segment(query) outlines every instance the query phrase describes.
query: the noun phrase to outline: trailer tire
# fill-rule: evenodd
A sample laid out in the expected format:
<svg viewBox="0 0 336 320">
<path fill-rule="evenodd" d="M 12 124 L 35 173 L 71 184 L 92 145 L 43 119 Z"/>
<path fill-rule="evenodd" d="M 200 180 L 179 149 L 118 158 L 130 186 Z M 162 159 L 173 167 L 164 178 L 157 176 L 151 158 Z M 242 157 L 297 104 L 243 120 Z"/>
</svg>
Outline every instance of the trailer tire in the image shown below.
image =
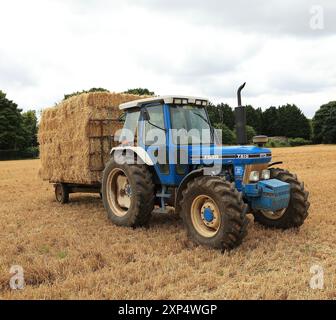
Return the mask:
<svg viewBox="0 0 336 320">
<path fill-rule="evenodd" d="M 62 204 L 66 204 L 69 203 L 69 189 L 67 185 L 63 183 L 59 183 L 55 185 L 55 195 L 56 201 Z"/>
<path fill-rule="evenodd" d="M 242 194 L 236 189 L 234 184 L 227 181 L 219 177 L 212 177 L 207 176 L 196 178 L 189 182 L 182 193 L 181 208 L 181 215 L 187 230 L 189 238 L 198 244 L 221 250 L 230 250 L 239 246 L 244 238 L 247 234 L 248 221 L 246 216 L 247 210 L 247 206 L 243 201 Z M 205 216 L 213 214 L 210 220 Z"/>
<path fill-rule="evenodd" d="M 296 175 L 282 169 L 276 168 L 271 169 L 271 179 L 277 179 L 283 182 L 289 183 L 291 188 L 291 195 L 289 205 L 286 209 L 282 210 L 278 216 L 274 212 L 273 214 L 260 211 L 260 210 L 253 212 L 256 221 L 266 227 L 276 229 L 283 229 L 298 228 L 303 225 L 304 222 L 308 216 L 308 211 L 310 204 L 308 201 L 309 193 L 304 189 L 304 184 L 299 181 Z"/>
<path fill-rule="evenodd" d="M 102 194 L 104 206 L 107 212 L 108 217 L 115 225 L 129 227 L 141 227 L 147 225 L 154 209 L 154 186 L 151 174 L 146 165 L 120 164 L 116 163 L 112 158 L 108 163 L 103 173 L 102 190 Z M 120 189 L 118 178 L 124 185 L 124 189 Z"/>
</svg>

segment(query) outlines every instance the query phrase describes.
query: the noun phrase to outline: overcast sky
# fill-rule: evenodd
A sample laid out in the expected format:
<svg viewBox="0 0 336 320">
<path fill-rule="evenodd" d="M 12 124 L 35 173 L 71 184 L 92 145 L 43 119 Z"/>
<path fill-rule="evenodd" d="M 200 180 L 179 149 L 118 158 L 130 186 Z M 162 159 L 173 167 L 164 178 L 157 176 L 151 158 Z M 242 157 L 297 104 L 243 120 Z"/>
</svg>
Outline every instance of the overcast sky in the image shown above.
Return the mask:
<svg viewBox="0 0 336 320">
<path fill-rule="evenodd" d="M 242 0 L 229 1 L 211 0 L 122 0 L 118 1 L 96 0 L 6 0 L 0 0 L 1 15 L 0 22 L 0 90 L 5 91 L 9 99 L 14 100 L 21 108 L 38 110 L 50 106 L 62 99 L 64 94 L 93 87 L 103 87 L 113 91 L 121 91 L 135 87 L 146 87 L 160 95 L 177 94 L 204 96 L 215 102 L 224 101 L 235 107 L 237 87 L 244 81 L 248 83 L 244 95 L 244 103 L 264 108 L 273 105 L 277 106 L 287 102 L 296 104 L 311 118 L 320 105 L 336 98 L 336 1 Z"/>
</svg>

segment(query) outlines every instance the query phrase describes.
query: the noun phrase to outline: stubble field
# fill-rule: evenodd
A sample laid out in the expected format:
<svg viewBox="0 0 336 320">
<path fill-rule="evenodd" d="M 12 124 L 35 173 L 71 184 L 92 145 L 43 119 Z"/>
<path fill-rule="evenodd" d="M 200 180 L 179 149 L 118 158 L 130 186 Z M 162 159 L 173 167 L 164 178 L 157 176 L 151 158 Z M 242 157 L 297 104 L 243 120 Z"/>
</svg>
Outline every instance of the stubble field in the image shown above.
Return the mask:
<svg viewBox="0 0 336 320">
<path fill-rule="evenodd" d="M 273 149 L 274 161 L 284 161 L 283 167 L 298 174 L 300 180 L 305 181 L 306 188 L 310 191 L 310 215 L 305 224 L 299 231 L 280 231 L 268 230 L 254 223 L 250 216 L 249 233 L 242 246 L 232 252 L 224 253 L 195 246 L 188 240 L 180 219 L 175 215 L 154 215 L 149 229 L 127 229 L 113 226 L 107 218 L 101 201 L 97 195 L 71 195 L 71 204 L 63 206 L 54 201 L 53 187 L 38 178 L 39 160 L 0 162 L 0 299 L 308 299 L 336 299 L 336 146 L 312 146 L 308 147 Z M 24 270 L 25 286 L 23 290 L 10 290 L 10 267 L 19 264 Z M 309 283 L 312 276 L 310 270 L 313 265 L 322 266 L 324 273 L 324 290 L 311 289 Z"/>
</svg>

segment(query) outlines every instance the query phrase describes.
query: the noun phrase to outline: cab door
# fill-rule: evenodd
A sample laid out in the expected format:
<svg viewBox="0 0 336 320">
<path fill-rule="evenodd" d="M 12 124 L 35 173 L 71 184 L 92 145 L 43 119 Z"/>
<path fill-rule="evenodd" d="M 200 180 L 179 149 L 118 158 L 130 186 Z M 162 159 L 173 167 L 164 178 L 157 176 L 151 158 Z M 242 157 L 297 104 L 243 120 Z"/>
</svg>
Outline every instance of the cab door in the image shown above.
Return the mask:
<svg viewBox="0 0 336 320">
<path fill-rule="evenodd" d="M 142 108 L 142 123 L 143 121 L 142 129 L 140 133 L 142 137 L 142 146 L 147 152 L 155 164 L 154 167 L 161 184 L 168 185 L 172 185 L 173 183 L 168 156 L 168 126 L 166 116 L 166 106 L 163 104 L 156 103 L 147 105 Z"/>
</svg>

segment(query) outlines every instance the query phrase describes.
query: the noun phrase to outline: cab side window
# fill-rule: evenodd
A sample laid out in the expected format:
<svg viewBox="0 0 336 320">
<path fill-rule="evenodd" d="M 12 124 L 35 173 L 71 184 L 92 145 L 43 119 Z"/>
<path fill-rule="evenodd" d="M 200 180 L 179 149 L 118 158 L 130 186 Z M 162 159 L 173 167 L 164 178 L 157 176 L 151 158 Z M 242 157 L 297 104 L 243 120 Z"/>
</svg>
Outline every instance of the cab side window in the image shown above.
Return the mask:
<svg viewBox="0 0 336 320">
<path fill-rule="evenodd" d="M 165 132 L 161 129 L 165 129 L 163 106 L 164 105 L 156 105 L 152 106 L 148 106 L 147 109 L 150 120 L 145 122 L 144 139 L 145 143 L 147 146 L 152 145 L 165 145 L 166 143 L 165 136 Z"/>
<path fill-rule="evenodd" d="M 121 131 L 120 141 L 118 142 L 126 144 L 137 145 L 138 127 L 138 123 L 140 116 L 140 110 L 131 110 L 125 113 L 125 120 L 123 128 Z"/>
</svg>

